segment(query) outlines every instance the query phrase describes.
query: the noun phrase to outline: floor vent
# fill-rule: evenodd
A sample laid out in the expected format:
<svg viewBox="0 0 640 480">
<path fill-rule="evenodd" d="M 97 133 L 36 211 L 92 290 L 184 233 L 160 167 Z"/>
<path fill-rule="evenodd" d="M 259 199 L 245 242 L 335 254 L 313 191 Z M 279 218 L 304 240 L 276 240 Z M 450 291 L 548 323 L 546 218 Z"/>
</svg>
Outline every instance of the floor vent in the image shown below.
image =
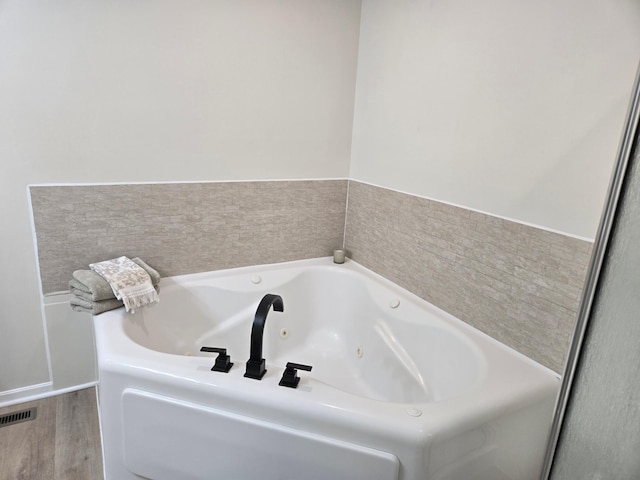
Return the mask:
<svg viewBox="0 0 640 480">
<path fill-rule="evenodd" d="M 32 420 L 36 419 L 37 409 L 38 408 L 34 407 L 29 409 L 19 411 L 3 415 L 0 416 L 0 428 L 3 427 L 23 422 Z"/>
</svg>

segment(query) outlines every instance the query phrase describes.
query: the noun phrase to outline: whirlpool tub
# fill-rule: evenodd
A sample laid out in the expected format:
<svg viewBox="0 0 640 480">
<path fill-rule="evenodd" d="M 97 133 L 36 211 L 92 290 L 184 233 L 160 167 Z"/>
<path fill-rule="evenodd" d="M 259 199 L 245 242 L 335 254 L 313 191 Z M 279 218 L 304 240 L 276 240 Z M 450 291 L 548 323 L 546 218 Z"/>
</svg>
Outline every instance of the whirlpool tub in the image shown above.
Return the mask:
<svg viewBox="0 0 640 480">
<path fill-rule="evenodd" d="M 166 278 L 161 280 L 161 303 L 131 314 L 119 309 L 94 317 L 100 381 L 99 398 L 107 480 L 144 479 L 186 480 L 190 479 L 419 480 L 531 480 L 538 479 L 559 381 L 554 373 L 354 262 L 336 265 L 327 258 Z M 252 324 L 258 304 L 265 294 L 280 295 L 285 311 L 269 311 L 265 324 L 262 349 L 267 371 L 261 381 L 243 376 L 249 355 Z M 287 361 L 313 366 L 311 371 L 298 370 L 299 383 L 296 389 L 279 386 Z M 200 352 L 201 346 L 225 348 L 233 365 L 228 373 L 211 371 L 218 354 Z"/>
</svg>

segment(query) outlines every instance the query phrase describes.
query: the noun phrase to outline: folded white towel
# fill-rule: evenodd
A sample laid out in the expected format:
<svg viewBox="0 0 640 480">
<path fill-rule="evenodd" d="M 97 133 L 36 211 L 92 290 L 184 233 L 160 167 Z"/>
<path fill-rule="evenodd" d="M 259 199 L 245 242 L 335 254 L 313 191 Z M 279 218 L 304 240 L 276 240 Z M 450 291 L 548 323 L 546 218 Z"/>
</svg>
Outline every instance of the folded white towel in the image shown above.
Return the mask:
<svg viewBox="0 0 640 480">
<path fill-rule="evenodd" d="M 91 264 L 88 266 L 94 271 L 104 278 L 110 285 L 116 298 L 124 303 L 127 312 L 155 302 L 159 302 L 159 298 L 157 293 L 153 286 L 149 274 L 142 268 L 127 257 L 123 256 L 118 258 Z"/>
</svg>

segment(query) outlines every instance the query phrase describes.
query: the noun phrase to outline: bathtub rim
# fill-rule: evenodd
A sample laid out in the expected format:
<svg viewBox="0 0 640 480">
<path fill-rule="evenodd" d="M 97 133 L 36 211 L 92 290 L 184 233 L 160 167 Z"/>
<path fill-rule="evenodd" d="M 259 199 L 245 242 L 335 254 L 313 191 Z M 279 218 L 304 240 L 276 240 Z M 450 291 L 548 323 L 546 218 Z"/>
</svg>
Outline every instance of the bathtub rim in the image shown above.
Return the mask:
<svg viewBox="0 0 640 480">
<path fill-rule="evenodd" d="M 265 264 L 226 268 L 212 271 L 200 272 L 164 277 L 160 281 L 160 288 L 169 281 L 178 285 L 195 284 L 231 274 L 238 275 L 253 273 L 258 269 L 266 271 L 276 270 L 284 268 L 293 268 L 309 266 L 315 266 L 326 267 L 338 270 L 348 268 L 385 286 L 399 295 L 408 297 L 412 302 L 419 304 L 426 304 L 429 309 L 435 312 L 464 332 L 483 339 L 487 343 L 512 354 L 521 361 L 560 380 L 561 375 L 548 367 L 534 360 L 510 346 L 505 344 L 479 329 L 440 308 L 407 289 L 396 284 L 385 277 L 369 269 L 350 258 L 346 258 L 344 264 L 334 264 L 332 256 Z M 92 318 L 97 319 L 105 315 L 111 316 L 116 312 L 124 312 L 123 307 L 103 313 Z"/>
<path fill-rule="evenodd" d="M 319 403 L 326 409 L 346 413 L 345 419 L 362 418 L 357 423 L 366 424 L 381 417 L 391 422 L 385 427 L 389 431 L 400 427 L 422 435 L 451 430 L 452 425 L 463 424 L 466 417 L 459 412 L 473 412 L 471 416 L 489 417 L 501 408 L 522 408 L 539 400 L 553 390 L 554 399 L 559 385 L 559 376 L 551 370 L 429 303 L 456 326 L 494 348 L 493 353 L 499 352 L 498 357 L 513 356 L 519 360 L 511 366 L 519 370 L 538 372 L 535 380 L 520 381 L 515 389 L 513 384 L 505 385 L 496 369 L 504 368 L 491 356 L 485 378 L 461 396 L 434 402 L 387 402 L 363 397 L 340 390 L 308 377 L 298 389 L 288 389 L 276 385 L 284 369 L 272 364 L 262 382 L 243 378 L 237 365 L 228 375 L 210 371 L 213 357 L 204 355 L 183 356 L 155 351 L 134 342 L 122 331 L 123 327 L 113 328 L 113 317 L 121 315 L 123 309 L 107 312 L 94 317 L 99 374 L 101 378 L 107 373 L 160 383 L 178 381 L 187 391 L 208 393 L 200 398 L 207 403 L 207 398 L 227 399 L 231 404 L 245 393 L 259 397 L 273 399 L 273 410 L 281 403 L 292 403 L 307 411 Z M 334 267 L 330 256 L 315 259 L 236 268 L 178 276 L 178 281 L 205 280 L 213 275 L 217 277 L 234 273 L 243 273 L 286 266 L 331 266 L 335 268 L 351 268 L 384 284 L 400 290 L 406 295 L 412 296 L 419 302 L 426 302 L 421 298 L 351 260 Z M 191 378 L 184 377 L 185 371 L 196 372 Z M 120 342 L 118 336 L 124 336 L 129 342 Z M 305 392 L 314 394 L 304 397 Z"/>
</svg>

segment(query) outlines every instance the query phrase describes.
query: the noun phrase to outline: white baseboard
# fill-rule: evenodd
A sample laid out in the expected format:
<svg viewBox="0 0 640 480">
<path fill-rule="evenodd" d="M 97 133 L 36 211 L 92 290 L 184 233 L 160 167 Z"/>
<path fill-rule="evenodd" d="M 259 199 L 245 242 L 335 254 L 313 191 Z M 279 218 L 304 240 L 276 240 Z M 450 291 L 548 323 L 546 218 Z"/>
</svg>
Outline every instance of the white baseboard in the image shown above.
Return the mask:
<svg viewBox="0 0 640 480">
<path fill-rule="evenodd" d="M 0 393 L 0 408 L 37 400 L 67 393 L 78 390 L 95 386 L 99 382 L 90 382 L 85 384 L 68 387 L 61 389 L 53 389 L 53 382 L 47 382 L 7 391 Z"/>
</svg>

